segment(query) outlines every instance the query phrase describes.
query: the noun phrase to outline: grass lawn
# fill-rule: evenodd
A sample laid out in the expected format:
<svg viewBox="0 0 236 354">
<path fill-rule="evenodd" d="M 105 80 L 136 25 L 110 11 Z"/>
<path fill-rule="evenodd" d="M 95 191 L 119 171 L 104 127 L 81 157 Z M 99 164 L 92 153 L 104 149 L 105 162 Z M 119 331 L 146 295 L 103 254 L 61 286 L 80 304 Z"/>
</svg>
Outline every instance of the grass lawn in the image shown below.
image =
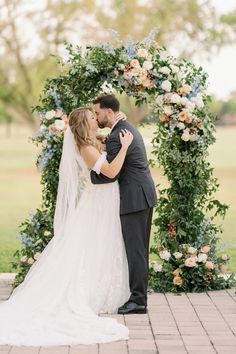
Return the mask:
<svg viewBox="0 0 236 354">
<path fill-rule="evenodd" d="M 27 217 L 29 212 L 40 206 L 41 200 L 40 175 L 37 171 L 35 165 L 37 150 L 35 146 L 28 143 L 28 136 L 32 133 L 25 127 L 14 126 L 12 130 L 12 135 L 10 138 L 6 136 L 5 127 L 0 126 L 0 196 L 0 272 L 8 272 L 12 271 L 11 264 L 13 252 L 21 245 L 16 239 L 17 230 L 20 223 Z M 226 244 L 225 250 L 231 257 L 230 270 L 236 270 L 236 241 L 235 234 L 236 222 L 235 218 L 236 212 L 236 145 L 235 141 L 236 131 L 236 127 L 219 127 L 216 134 L 217 142 L 211 147 L 210 154 L 210 160 L 215 170 L 215 176 L 219 178 L 220 184 L 220 189 L 216 196 L 222 201 L 230 205 L 230 209 L 223 224 L 224 228 L 224 232 L 222 236 L 222 244 Z M 149 142 L 153 135 L 154 129 L 152 125 L 139 128 L 147 143 L 148 154 L 150 154 L 151 148 Z M 156 182 L 165 185 L 166 181 L 159 168 L 154 168 L 152 172 Z"/>
</svg>

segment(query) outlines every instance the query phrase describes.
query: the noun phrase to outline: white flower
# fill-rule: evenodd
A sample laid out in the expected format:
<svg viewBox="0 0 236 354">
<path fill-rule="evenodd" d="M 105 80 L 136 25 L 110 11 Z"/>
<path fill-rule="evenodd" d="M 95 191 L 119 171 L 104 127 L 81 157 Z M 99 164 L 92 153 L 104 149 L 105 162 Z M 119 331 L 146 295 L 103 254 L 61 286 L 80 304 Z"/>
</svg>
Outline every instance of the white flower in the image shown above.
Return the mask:
<svg viewBox="0 0 236 354">
<path fill-rule="evenodd" d="M 50 120 L 54 117 L 56 112 L 54 110 L 50 110 L 52 111 L 48 111 L 45 115 L 45 118 L 48 120 Z"/>
<path fill-rule="evenodd" d="M 118 65 L 118 66 L 120 70 L 125 70 L 125 65 L 121 63 L 121 64 Z"/>
<path fill-rule="evenodd" d="M 176 252 L 173 254 L 176 259 L 179 259 L 184 255 L 180 252 Z"/>
<path fill-rule="evenodd" d="M 185 128 L 185 127 L 184 123 L 180 122 L 177 124 L 177 126 L 180 130 L 184 130 Z"/>
<path fill-rule="evenodd" d="M 134 68 L 131 70 L 132 77 L 133 76 L 138 76 L 140 73 L 140 68 L 138 67 Z"/>
<path fill-rule="evenodd" d="M 185 79 L 185 75 L 184 71 L 179 71 L 177 74 L 178 80 L 181 81 L 184 77 Z"/>
<path fill-rule="evenodd" d="M 200 109 L 204 107 L 204 103 L 202 97 L 202 96 L 203 95 L 199 94 L 196 96 L 191 98 L 191 101 L 198 107 L 196 108 L 200 108 Z"/>
<path fill-rule="evenodd" d="M 194 111 L 195 107 L 195 103 L 191 102 L 188 100 L 188 102 L 186 102 L 186 108 L 188 111 L 188 112 L 192 113 Z"/>
<path fill-rule="evenodd" d="M 158 70 L 159 72 L 164 74 L 169 75 L 171 71 L 168 67 L 164 66 L 165 67 L 162 67 Z"/>
<path fill-rule="evenodd" d="M 164 80 L 161 85 L 161 88 L 166 91 L 169 92 L 171 91 L 172 86 L 170 81 L 168 80 Z"/>
<path fill-rule="evenodd" d="M 189 102 L 189 100 L 185 97 L 180 97 L 180 101 L 181 105 L 186 106 Z"/>
<path fill-rule="evenodd" d="M 136 59 L 132 59 L 130 63 L 130 65 L 133 67 L 137 67 L 135 68 L 140 67 L 140 64 L 138 60 Z"/>
<path fill-rule="evenodd" d="M 178 73 L 179 71 L 179 67 L 173 64 L 171 64 L 170 67 L 173 73 Z"/>
<path fill-rule="evenodd" d="M 51 232 L 46 230 L 44 233 L 44 237 L 45 235 L 46 237 L 51 235 Z"/>
<path fill-rule="evenodd" d="M 167 105 L 164 105 L 163 108 L 163 110 L 166 115 L 170 115 L 174 113 L 173 112 L 171 106 Z"/>
<path fill-rule="evenodd" d="M 158 105 L 162 106 L 160 105 L 163 105 L 164 100 L 163 95 L 160 95 L 156 97 L 155 101 Z"/>
<path fill-rule="evenodd" d="M 55 128 L 58 130 L 63 130 L 65 127 L 65 122 L 64 121 L 60 119 L 56 119 L 55 122 Z"/>
<path fill-rule="evenodd" d="M 193 254 L 195 254 L 197 251 L 197 249 L 193 247 L 189 247 L 188 249 L 188 253 Z"/>
<path fill-rule="evenodd" d="M 163 265 L 159 264 L 156 263 L 153 268 L 155 272 L 161 272 L 162 270 L 162 266 Z"/>
<path fill-rule="evenodd" d="M 190 134 L 189 136 L 189 140 L 192 142 L 197 141 L 199 139 L 199 135 L 197 134 Z"/>
<path fill-rule="evenodd" d="M 168 261 L 171 256 L 170 252 L 166 250 L 162 251 L 159 253 L 160 258 L 164 260 L 167 260 Z"/>
<path fill-rule="evenodd" d="M 34 259 L 37 260 L 38 260 L 41 254 L 41 252 L 36 252 L 34 256 Z"/>
<path fill-rule="evenodd" d="M 48 129 L 45 125 L 41 125 L 40 128 L 40 132 L 43 132 L 47 130 Z"/>
<path fill-rule="evenodd" d="M 22 256 L 20 259 L 21 262 L 26 262 L 27 260 L 27 256 Z"/>
<path fill-rule="evenodd" d="M 207 254 L 203 253 L 199 253 L 198 258 L 197 256 L 197 261 L 200 262 L 205 263 L 208 257 Z"/>
<path fill-rule="evenodd" d="M 171 102 L 171 103 L 180 104 L 181 104 L 182 100 L 182 99 L 178 94 L 174 93 L 173 93 L 170 98 Z"/>
<path fill-rule="evenodd" d="M 34 263 L 34 259 L 33 258 L 29 258 L 27 262 L 30 266 L 31 265 Z"/>
<path fill-rule="evenodd" d="M 153 67 L 153 65 L 151 61 L 144 61 L 143 66 L 143 68 L 147 70 L 151 70 Z"/>
<path fill-rule="evenodd" d="M 110 94 L 114 93 L 114 90 L 111 84 L 110 84 L 106 81 L 102 84 L 101 89 L 101 91 L 106 94 Z"/>
<path fill-rule="evenodd" d="M 40 244 L 42 241 L 42 239 L 40 239 L 36 241 L 35 244 L 36 245 Z"/>
<path fill-rule="evenodd" d="M 190 140 L 190 136 L 189 132 L 186 132 L 187 129 L 185 129 L 181 137 L 182 140 L 187 142 L 188 141 Z"/>
<path fill-rule="evenodd" d="M 162 60 L 166 60 L 169 56 L 168 52 L 164 50 L 165 51 L 162 51 L 159 53 L 161 61 Z"/>
</svg>

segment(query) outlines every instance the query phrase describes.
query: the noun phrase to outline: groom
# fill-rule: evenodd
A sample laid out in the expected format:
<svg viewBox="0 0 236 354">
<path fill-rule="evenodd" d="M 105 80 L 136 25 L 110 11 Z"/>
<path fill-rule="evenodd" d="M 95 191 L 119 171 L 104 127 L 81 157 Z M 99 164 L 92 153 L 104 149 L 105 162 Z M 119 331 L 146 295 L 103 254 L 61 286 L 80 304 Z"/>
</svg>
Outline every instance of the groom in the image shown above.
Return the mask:
<svg viewBox="0 0 236 354">
<path fill-rule="evenodd" d="M 153 208 L 157 200 L 155 188 L 150 172 L 143 140 L 137 129 L 124 120 L 117 120 L 117 116 L 120 106 L 119 102 L 113 95 L 108 95 L 99 97 L 93 101 L 98 124 L 100 128 L 110 127 L 111 131 L 106 143 L 107 155 L 108 162 L 110 162 L 115 158 L 121 147 L 119 136 L 121 129 L 127 129 L 133 134 L 134 138 L 132 143 L 128 149 L 126 158 L 123 166 L 119 174 L 113 180 L 101 174 L 99 175 L 91 170 L 91 180 L 93 184 L 100 184 L 113 182 L 118 179 L 120 190 L 120 214 L 122 230 L 127 256 L 129 271 L 129 278 L 131 295 L 128 301 L 118 309 L 118 314 L 146 313 L 147 305 L 148 260 L 149 252 L 149 245 Z"/>
</svg>

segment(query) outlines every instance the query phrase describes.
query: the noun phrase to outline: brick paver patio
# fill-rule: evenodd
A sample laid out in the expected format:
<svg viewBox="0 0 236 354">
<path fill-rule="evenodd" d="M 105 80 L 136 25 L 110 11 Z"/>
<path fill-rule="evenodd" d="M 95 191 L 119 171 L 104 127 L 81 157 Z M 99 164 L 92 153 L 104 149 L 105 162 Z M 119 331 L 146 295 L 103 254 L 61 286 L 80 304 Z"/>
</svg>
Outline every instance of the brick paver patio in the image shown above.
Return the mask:
<svg viewBox="0 0 236 354">
<path fill-rule="evenodd" d="M 130 330 L 130 339 L 127 341 L 122 341 L 105 344 L 85 346 L 87 345 L 51 347 L 22 347 L 0 346 L 0 354 L 155 354 L 153 353 L 177 354 L 188 353 L 197 354 L 220 353 L 218 354 L 236 353 L 236 300 L 235 289 L 218 291 L 196 294 L 186 294 L 176 295 L 168 293 L 164 294 L 155 293 L 149 295 L 149 309 L 148 314 L 142 315 L 132 315 L 124 316 L 116 315 L 110 316 L 127 325 Z M 0 301 L 4 301 L 10 294 L 9 279 L 9 275 L 0 275 Z"/>
</svg>

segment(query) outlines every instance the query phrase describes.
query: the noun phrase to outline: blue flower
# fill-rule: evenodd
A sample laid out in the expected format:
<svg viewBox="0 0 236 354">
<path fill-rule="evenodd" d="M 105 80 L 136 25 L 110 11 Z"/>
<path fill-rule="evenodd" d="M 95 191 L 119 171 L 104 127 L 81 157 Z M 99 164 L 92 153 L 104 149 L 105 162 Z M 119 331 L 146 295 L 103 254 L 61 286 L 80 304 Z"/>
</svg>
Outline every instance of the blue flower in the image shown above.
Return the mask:
<svg viewBox="0 0 236 354">
<path fill-rule="evenodd" d="M 129 36 L 126 46 L 126 49 L 128 54 L 130 58 L 133 58 L 134 57 L 136 52 L 135 45 L 132 38 Z"/>
</svg>

